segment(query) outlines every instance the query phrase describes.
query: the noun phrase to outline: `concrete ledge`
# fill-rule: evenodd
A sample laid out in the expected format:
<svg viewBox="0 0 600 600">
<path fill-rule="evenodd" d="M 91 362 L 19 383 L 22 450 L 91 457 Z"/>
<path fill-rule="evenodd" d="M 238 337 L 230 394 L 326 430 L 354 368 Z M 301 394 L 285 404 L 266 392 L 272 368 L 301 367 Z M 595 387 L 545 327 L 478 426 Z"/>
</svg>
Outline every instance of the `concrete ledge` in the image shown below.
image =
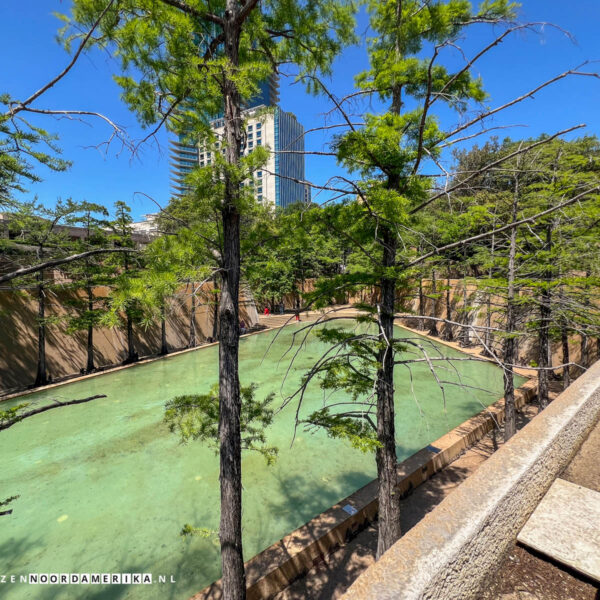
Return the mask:
<svg viewBox="0 0 600 600">
<path fill-rule="evenodd" d="M 247 589 L 247 600 L 262 600 L 270 598 L 304 575 L 332 552 L 351 539 L 376 518 L 378 509 L 378 480 L 374 480 L 257 555 L 246 563 Z M 398 490 L 401 496 L 405 496 L 451 462 L 466 449 L 474 444 L 504 419 L 504 401 L 503 398 L 398 465 Z M 516 406 L 521 407 L 536 396 L 537 380 L 533 379 L 526 382 L 516 390 Z M 192 600 L 222 600 L 221 582 L 217 581 L 194 596 Z M 357 512 L 351 515 L 344 509 L 348 504 Z"/>
<path fill-rule="evenodd" d="M 598 362 L 494 454 L 470 477 L 390 549 L 381 559 L 358 578 L 343 597 L 348 600 L 423 599 L 464 600 L 477 598 L 483 587 L 514 543 L 519 532 L 558 474 L 563 470 L 600 417 L 600 362 Z"/>
</svg>

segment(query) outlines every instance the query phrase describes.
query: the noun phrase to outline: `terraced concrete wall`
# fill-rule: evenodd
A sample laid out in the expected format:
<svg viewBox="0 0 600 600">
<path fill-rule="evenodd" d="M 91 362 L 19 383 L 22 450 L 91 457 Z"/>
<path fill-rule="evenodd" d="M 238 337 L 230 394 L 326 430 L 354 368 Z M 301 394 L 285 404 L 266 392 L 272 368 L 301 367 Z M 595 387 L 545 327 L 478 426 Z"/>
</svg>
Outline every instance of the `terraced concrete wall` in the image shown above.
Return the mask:
<svg viewBox="0 0 600 600">
<path fill-rule="evenodd" d="M 600 362 L 597 362 L 542 412 L 495 453 L 470 477 L 392 547 L 381 559 L 358 578 L 343 598 L 347 600 L 467 600 L 477 598 L 482 588 L 515 542 L 518 533 L 559 473 L 563 470 L 600 418 Z"/>
<path fill-rule="evenodd" d="M 32 384 L 35 378 L 37 362 L 37 303 L 35 293 L 0 290 L 0 395 L 24 389 Z M 51 319 L 47 327 L 46 351 L 49 376 L 55 381 L 68 376 L 79 374 L 86 363 L 86 348 L 87 332 L 81 332 L 71 335 L 66 333 L 67 325 L 64 318 L 75 310 L 70 307 L 77 298 L 76 293 L 61 289 L 47 292 L 46 305 L 46 316 Z M 167 341 L 170 352 L 188 347 L 190 333 L 191 299 L 184 289 L 181 294 L 170 302 L 167 313 Z M 119 328 L 97 328 L 94 332 L 95 362 L 97 368 L 118 365 L 127 357 L 126 332 Z M 211 284 L 206 284 L 196 301 L 195 319 L 197 344 L 212 336 L 213 326 L 213 306 L 209 304 Z M 134 330 L 136 350 L 140 357 L 158 354 L 161 344 L 160 322 L 155 322 L 150 327 L 135 326 Z M 242 293 L 241 298 L 240 318 L 250 325 L 254 325 L 259 321 L 252 297 Z M 107 296 L 110 292 L 105 288 L 97 288 L 94 293 L 98 296 Z"/>
</svg>

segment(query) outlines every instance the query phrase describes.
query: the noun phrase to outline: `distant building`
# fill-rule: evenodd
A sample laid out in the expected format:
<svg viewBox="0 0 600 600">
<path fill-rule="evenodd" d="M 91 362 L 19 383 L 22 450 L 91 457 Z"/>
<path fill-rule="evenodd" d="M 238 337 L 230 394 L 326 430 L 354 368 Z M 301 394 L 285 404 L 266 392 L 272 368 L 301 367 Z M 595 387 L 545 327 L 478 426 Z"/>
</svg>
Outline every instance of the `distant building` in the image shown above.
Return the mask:
<svg viewBox="0 0 600 600">
<path fill-rule="evenodd" d="M 253 185 L 256 198 L 260 201 L 271 206 L 284 208 L 292 204 L 310 200 L 310 188 L 307 193 L 305 183 L 304 128 L 293 114 L 282 110 L 277 104 L 279 99 L 278 90 L 278 76 L 274 74 L 261 85 L 260 93 L 249 104 L 243 113 L 246 124 L 246 140 L 243 150 L 245 155 L 260 145 L 268 147 L 272 153 L 265 167 L 255 173 L 253 179 L 246 184 Z M 205 147 L 191 145 L 182 138 L 171 141 L 171 176 L 173 195 L 178 196 L 184 195 L 188 189 L 184 180 L 191 170 L 197 166 L 210 166 L 214 159 L 213 152 L 223 152 L 218 141 L 215 149 L 209 150 Z M 218 139 L 222 140 L 224 129 L 224 120 L 221 115 L 210 123 Z"/>
<path fill-rule="evenodd" d="M 152 213 L 143 215 L 144 219 L 143 221 L 135 222 L 131 223 L 131 228 L 134 232 L 138 234 L 142 234 L 149 237 L 157 237 L 160 233 L 157 219 L 158 217 L 158 213 Z"/>
<path fill-rule="evenodd" d="M 255 172 L 253 179 L 246 184 L 254 186 L 255 196 L 261 203 L 284 208 L 294 203 L 303 202 L 305 198 L 304 143 L 304 129 L 293 114 L 283 111 L 278 106 L 267 112 L 264 106 L 247 109 L 244 113 L 246 124 L 246 140 L 242 153 L 247 154 L 259 146 L 265 146 L 273 150 L 264 168 Z M 199 163 L 200 167 L 212 165 L 214 151 L 207 151 L 202 145 L 199 149 Z M 224 131 L 224 120 L 220 118 L 211 122 L 217 137 L 222 139 Z M 216 151 L 222 151 L 218 141 Z"/>
<path fill-rule="evenodd" d="M 306 184 L 304 188 L 304 203 L 306 204 L 310 204 L 312 200 L 312 189 L 310 185 Z"/>
<path fill-rule="evenodd" d="M 142 247 L 150 243 L 154 237 L 159 236 L 158 225 L 154 222 L 158 214 L 144 215 L 145 221 L 131 224 L 131 239 L 134 243 L 136 247 Z M 88 236 L 88 230 L 84 227 L 64 225 L 55 225 L 52 229 L 53 232 L 64 236 L 72 241 L 79 240 L 85 240 Z M 18 239 L 20 235 L 19 233 L 10 231 L 10 224 L 12 217 L 10 213 L 0 213 L 0 238 L 15 240 L 20 248 L 31 248 L 35 250 L 34 246 L 21 245 Z M 48 222 L 48 220 L 40 217 L 40 220 Z M 110 233 L 111 229 L 105 229 L 106 233 Z"/>
<path fill-rule="evenodd" d="M 174 197 L 183 195 L 189 190 L 184 180 L 186 176 L 192 169 L 198 165 L 199 159 L 199 152 L 198 145 L 191 142 L 186 135 L 180 135 L 178 139 L 174 140 L 170 140 L 171 146 L 171 163 L 171 185 Z M 259 92 L 256 97 L 249 102 L 246 108 L 248 109 L 260 106 L 276 106 L 279 100 L 279 79 L 278 74 L 274 73 L 261 84 Z"/>
</svg>

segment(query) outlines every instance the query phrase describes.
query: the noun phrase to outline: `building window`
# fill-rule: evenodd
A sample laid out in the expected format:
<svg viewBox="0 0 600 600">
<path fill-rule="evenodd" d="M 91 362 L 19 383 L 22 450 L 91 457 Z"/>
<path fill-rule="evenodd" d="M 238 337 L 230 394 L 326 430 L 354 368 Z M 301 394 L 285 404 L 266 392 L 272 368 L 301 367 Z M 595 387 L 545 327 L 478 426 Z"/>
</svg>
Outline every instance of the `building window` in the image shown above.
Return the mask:
<svg viewBox="0 0 600 600">
<path fill-rule="evenodd" d="M 253 139 L 253 134 L 251 133 L 248 134 L 248 139 L 251 140 Z M 257 136 L 258 138 L 258 134 L 257 132 Z"/>
<path fill-rule="evenodd" d="M 253 129 L 253 125 L 251 124 L 249 125 L 248 126 L 248 132 L 251 132 Z"/>
<path fill-rule="evenodd" d="M 262 178 L 262 171 L 258 171 L 257 173 L 257 177 Z"/>
<path fill-rule="evenodd" d="M 262 136 L 262 131 L 257 131 L 256 134 L 257 139 L 261 138 Z"/>
<path fill-rule="evenodd" d="M 263 195 L 258 195 L 257 198 L 258 201 L 261 202 L 262 202 L 263 197 L 261 196 Z"/>
<path fill-rule="evenodd" d="M 256 130 L 258 130 L 262 128 L 262 123 L 258 122 L 257 124 L 256 122 Z"/>
<path fill-rule="evenodd" d="M 204 161 L 200 161 L 200 167 L 203 167 L 204 165 Z"/>
<path fill-rule="evenodd" d="M 259 139 L 257 141 L 257 146 L 261 146 L 262 145 L 262 141 L 263 140 Z"/>
<path fill-rule="evenodd" d="M 260 194 L 262 194 L 262 187 L 258 187 L 257 189 L 257 193 Z"/>
</svg>

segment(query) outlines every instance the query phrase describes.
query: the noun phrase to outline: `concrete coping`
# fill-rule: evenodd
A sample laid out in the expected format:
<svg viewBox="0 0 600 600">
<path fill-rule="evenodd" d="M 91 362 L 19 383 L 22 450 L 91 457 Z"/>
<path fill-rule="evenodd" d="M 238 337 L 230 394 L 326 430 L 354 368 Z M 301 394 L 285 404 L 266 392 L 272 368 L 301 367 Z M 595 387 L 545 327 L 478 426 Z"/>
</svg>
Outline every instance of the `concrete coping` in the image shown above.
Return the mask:
<svg viewBox="0 0 600 600">
<path fill-rule="evenodd" d="M 447 600 L 476 598 L 514 544 L 518 533 L 560 472 L 564 469 L 600 418 L 600 362 L 597 362 L 546 408 L 495 453 L 475 472 L 357 579 L 343 598 L 350 600 L 415 600 L 421 598 Z"/>
</svg>

